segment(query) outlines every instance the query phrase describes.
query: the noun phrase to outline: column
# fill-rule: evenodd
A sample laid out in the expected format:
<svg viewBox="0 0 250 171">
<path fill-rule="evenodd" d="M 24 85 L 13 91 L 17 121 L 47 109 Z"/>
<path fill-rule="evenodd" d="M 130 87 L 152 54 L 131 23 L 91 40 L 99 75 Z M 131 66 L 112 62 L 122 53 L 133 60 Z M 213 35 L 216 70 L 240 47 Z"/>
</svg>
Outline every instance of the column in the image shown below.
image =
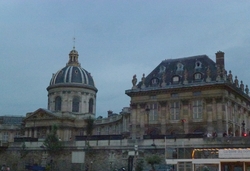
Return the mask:
<svg viewBox="0 0 250 171">
<path fill-rule="evenodd" d="M 145 131 L 146 129 L 145 124 L 146 118 L 147 120 L 146 115 L 147 115 L 146 112 L 146 103 L 141 103 L 140 106 L 140 114 L 138 119 L 140 124 L 140 138 L 143 139 L 143 135 L 145 135 Z"/>
<path fill-rule="evenodd" d="M 132 111 L 131 112 L 131 128 L 132 126 L 131 131 L 131 135 L 132 139 L 136 139 L 136 122 L 137 108 L 137 104 L 131 104 Z"/>
<path fill-rule="evenodd" d="M 216 98 L 216 102 L 217 106 L 216 104 L 217 112 L 217 124 L 218 136 L 221 137 L 222 137 L 223 133 L 223 121 L 222 123 L 223 109 L 222 111 L 223 107 L 224 103 L 223 104 L 224 99 L 218 98 L 217 100 Z"/>
<path fill-rule="evenodd" d="M 213 123 L 213 115 L 212 110 L 213 112 L 212 107 L 212 99 L 206 99 L 205 108 L 205 110 L 206 108 L 205 113 L 207 117 L 207 132 L 212 133 L 215 131 L 217 132 L 217 130 L 214 130 L 214 127 L 212 123 Z"/>
<path fill-rule="evenodd" d="M 29 133 L 27 129 L 25 131 L 25 137 L 28 137 L 29 135 Z"/>
<path fill-rule="evenodd" d="M 166 101 L 162 101 L 160 102 L 159 102 L 161 106 L 161 110 L 160 111 L 158 120 L 160 120 L 161 128 L 161 134 L 166 134 L 166 122 L 167 118 L 166 120 L 167 115 L 166 117 L 167 112 L 166 109 L 167 103 Z"/>
<path fill-rule="evenodd" d="M 37 138 L 37 128 L 34 128 L 34 138 Z"/>
</svg>

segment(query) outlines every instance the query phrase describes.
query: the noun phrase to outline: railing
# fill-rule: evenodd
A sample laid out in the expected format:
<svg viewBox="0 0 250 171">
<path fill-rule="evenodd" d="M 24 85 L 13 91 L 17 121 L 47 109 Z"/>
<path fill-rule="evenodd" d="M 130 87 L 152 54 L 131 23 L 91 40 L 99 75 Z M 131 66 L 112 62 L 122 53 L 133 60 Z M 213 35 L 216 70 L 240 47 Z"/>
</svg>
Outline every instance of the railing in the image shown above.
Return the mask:
<svg viewBox="0 0 250 171">
<path fill-rule="evenodd" d="M 144 134 L 143 139 L 165 139 L 163 138 L 170 139 L 183 139 L 198 138 L 204 138 L 204 133 L 189 133 L 187 134 L 180 134 L 164 135 L 145 135 Z"/>
<path fill-rule="evenodd" d="M 120 115 L 114 115 L 116 116 L 107 117 L 109 118 L 96 119 L 95 122 L 97 124 L 107 123 L 116 121 L 122 118 L 122 116 Z"/>
<path fill-rule="evenodd" d="M 14 140 L 14 142 L 37 142 L 38 140 L 38 138 L 26 137 L 15 137 Z"/>
<path fill-rule="evenodd" d="M 123 135 L 94 135 L 90 136 L 75 136 L 75 140 L 77 141 L 88 140 L 120 140 L 124 138 Z"/>
</svg>

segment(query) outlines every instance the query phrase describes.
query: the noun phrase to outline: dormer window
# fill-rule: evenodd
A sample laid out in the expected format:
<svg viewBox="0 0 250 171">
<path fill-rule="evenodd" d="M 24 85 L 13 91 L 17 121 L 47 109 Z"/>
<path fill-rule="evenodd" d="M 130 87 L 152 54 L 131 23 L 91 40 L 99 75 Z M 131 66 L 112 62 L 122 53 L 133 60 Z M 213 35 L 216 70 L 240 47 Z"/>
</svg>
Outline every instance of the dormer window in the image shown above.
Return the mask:
<svg viewBox="0 0 250 171">
<path fill-rule="evenodd" d="M 198 60 L 195 64 L 195 69 L 202 68 L 202 63 L 199 61 Z"/>
<path fill-rule="evenodd" d="M 151 86 L 157 86 L 159 83 L 159 79 L 157 78 L 152 78 L 151 81 Z"/>
<path fill-rule="evenodd" d="M 162 65 L 161 65 L 159 69 L 159 73 L 164 73 L 166 69 L 166 67 Z"/>
<path fill-rule="evenodd" d="M 177 71 L 182 71 L 184 66 L 183 65 L 183 64 L 179 62 L 178 64 L 177 62 Z"/>
<path fill-rule="evenodd" d="M 202 78 L 202 74 L 200 73 L 195 73 L 194 75 L 194 79 L 197 81 L 201 80 Z"/>
<path fill-rule="evenodd" d="M 172 79 L 173 83 L 179 83 L 180 81 L 180 77 L 178 76 L 174 76 Z"/>
</svg>

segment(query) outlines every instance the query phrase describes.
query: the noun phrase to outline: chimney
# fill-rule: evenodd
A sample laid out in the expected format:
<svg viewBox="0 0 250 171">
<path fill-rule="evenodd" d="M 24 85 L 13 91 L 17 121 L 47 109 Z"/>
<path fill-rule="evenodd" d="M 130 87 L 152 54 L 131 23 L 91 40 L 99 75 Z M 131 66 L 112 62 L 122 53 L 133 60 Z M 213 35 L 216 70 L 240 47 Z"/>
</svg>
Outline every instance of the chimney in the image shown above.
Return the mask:
<svg viewBox="0 0 250 171">
<path fill-rule="evenodd" d="M 108 117 L 110 117 L 113 113 L 113 111 L 109 110 L 108 113 Z"/>
<path fill-rule="evenodd" d="M 216 65 L 221 67 L 222 69 L 222 67 L 225 68 L 224 57 L 224 52 L 218 51 L 216 54 Z"/>
</svg>

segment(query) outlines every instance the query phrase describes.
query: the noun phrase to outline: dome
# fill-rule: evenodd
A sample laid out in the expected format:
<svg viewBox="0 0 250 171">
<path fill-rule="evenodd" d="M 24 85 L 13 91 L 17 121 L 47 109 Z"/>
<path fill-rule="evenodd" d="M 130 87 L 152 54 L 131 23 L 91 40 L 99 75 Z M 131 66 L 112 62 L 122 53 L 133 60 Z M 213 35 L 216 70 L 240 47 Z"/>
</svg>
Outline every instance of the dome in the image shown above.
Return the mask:
<svg viewBox="0 0 250 171">
<path fill-rule="evenodd" d="M 71 49 L 69 56 L 69 60 L 65 67 L 64 67 L 58 71 L 54 74 L 53 75 L 50 81 L 50 84 L 48 88 L 47 87 L 48 91 L 50 88 L 67 86 L 74 87 L 82 87 L 92 89 L 96 91 L 98 90 L 95 87 L 94 81 L 90 73 L 81 67 L 80 63 L 78 61 L 78 53 L 74 48 L 72 51 Z"/>
<path fill-rule="evenodd" d="M 95 87 L 93 79 L 89 72 L 88 72 L 84 69 L 80 67 L 72 66 L 67 66 L 59 70 L 55 75 L 54 73 L 50 82 L 50 85 L 60 84 L 69 83 L 75 83 L 87 85 Z"/>
</svg>

